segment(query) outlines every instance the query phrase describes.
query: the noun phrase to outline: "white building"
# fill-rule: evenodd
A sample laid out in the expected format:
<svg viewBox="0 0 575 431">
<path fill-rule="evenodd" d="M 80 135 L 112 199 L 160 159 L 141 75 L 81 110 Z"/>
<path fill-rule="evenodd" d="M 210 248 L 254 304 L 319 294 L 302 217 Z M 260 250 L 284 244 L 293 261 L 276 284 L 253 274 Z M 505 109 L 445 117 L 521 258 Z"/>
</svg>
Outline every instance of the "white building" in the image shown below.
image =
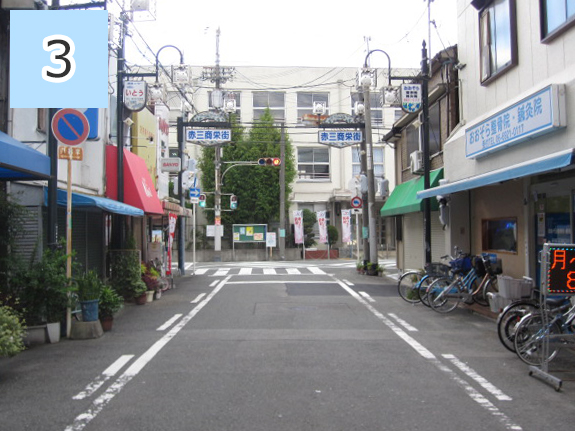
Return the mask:
<svg viewBox="0 0 575 431">
<path fill-rule="evenodd" d="M 459 75 L 462 91 L 461 124 L 444 147 L 445 184 L 425 192 L 418 193 L 418 197 L 441 195 L 449 196 L 450 220 L 446 235 L 446 253 L 455 244 L 472 253 L 495 252 L 502 260 L 504 273 L 518 278 L 524 275 L 538 276 L 537 255 L 544 242 L 573 243 L 575 173 L 572 166 L 575 132 L 569 125 L 575 118 L 575 56 L 572 48 L 575 42 L 575 11 L 567 6 L 570 2 L 552 2 L 541 0 L 458 0 Z"/>
<path fill-rule="evenodd" d="M 248 130 L 268 106 L 276 119 L 285 123 L 287 132 L 294 148 L 298 174 L 291 197 L 290 218 L 294 210 L 307 208 L 313 211 L 328 211 L 328 223 L 336 226 L 341 232 L 341 209 L 350 209 L 350 200 L 357 194 L 353 180 L 360 172 L 360 157 L 359 144 L 340 149 L 318 143 L 316 116 L 312 114 L 314 102 L 325 103 L 326 112 L 324 117 L 338 113 L 353 114 L 354 104 L 360 99 L 357 87 L 357 68 L 343 68 L 295 67 L 236 67 L 230 80 L 222 86 L 223 92 L 234 95 L 239 120 Z M 390 190 L 394 183 L 394 153 L 390 146 L 383 143 L 382 138 L 390 129 L 396 118 L 397 108 L 383 108 L 381 102 L 381 89 L 387 82 L 387 70 L 377 70 L 378 82 L 372 89 L 371 97 L 373 133 L 374 176 L 376 180 L 376 203 L 378 215 L 384 200 L 378 192 L 378 179 L 385 175 L 390 182 Z M 210 95 L 215 85 L 208 80 L 201 81 L 203 67 L 193 67 L 194 108 L 200 112 L 211 109 Z M 382 219 L 377 216 L 377 238 L 379 250 L 394 247 L 393 238 Z M 187 144 L 187 150 L 191 157 L 198 157 L 201 146 Z M 393 70 L 391 74 L 415 76 L 418 70 Z M 338 244 L 341 248 L 346 244 Z"/>
</svg>

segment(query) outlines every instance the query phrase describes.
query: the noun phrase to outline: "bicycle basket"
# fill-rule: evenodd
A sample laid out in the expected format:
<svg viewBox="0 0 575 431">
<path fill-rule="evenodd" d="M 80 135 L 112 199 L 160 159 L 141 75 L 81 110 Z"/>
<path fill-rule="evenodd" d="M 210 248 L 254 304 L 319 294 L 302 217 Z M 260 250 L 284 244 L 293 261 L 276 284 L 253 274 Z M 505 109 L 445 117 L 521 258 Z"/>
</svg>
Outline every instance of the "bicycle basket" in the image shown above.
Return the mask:
<svg viewBox="0 0 575 431">
<path fill-rule="evenodd" d="M 468 255 L 464 257 L 458 258 L 454 260 L 450 261 L 451 268 L 455 271 L 458 272 L 466 272 L 470 270 L 472 266 L 471 263 L 471 259 Z"/>
<path fill-rule="evenodd" d="M 447 265 L 440 263 L 430 263 L 426 265 L 425 270 L 428 275 L 439 276 L 446 276 L 448 275 L 451 268 Z"/>
</svg>

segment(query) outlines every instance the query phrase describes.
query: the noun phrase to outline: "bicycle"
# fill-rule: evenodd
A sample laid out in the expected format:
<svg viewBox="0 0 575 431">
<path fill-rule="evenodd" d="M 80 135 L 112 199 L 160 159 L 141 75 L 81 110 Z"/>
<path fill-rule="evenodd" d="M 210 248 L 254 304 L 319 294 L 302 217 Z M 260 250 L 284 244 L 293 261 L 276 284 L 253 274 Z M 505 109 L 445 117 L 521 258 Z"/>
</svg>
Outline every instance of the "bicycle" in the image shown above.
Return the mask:
<svg viewBox="0 0 575 431">
<path fill-rule="evenodd" d="M 472 266 L 467 273 L 462 274 L 463 271 L 456 271 L 453 278 L 443 277 L 436 280 L 429 286 L 427 292 L 429 304 L 433 310 L 442 313 L 447 313 L 453 311 L 459 304 L 462 300 L 469 304 L 475 302 L 483 306 L 488 306 L 488 293 L 498 292 L 496 275 L 501 272 L 501 267 L 492 266 L 490 257 L 486 254 L 482 254 L 474 259 L 472 265 L 470 260 L 464 264 Z M 479 283 L 480 277 L 483 277 Z"/>
<path fill-rule="evenodd" d="M 440 263 L 433 263 L 427 265 L 424 271 L 413 270 L 405 272 L 398 280 L 398 290 L 399 296 L 407 302 L 413 304 L 421 302 L 425 305 L 429 306 L 425 299 L 425 293 L 429 284 L 438 277 L 442 277 L 449 273 L 450 267 L 447 265 Z"/>
<path fill-rule="evenodd" d="M 571 297 L 571 299 L 554 309 L 532 312 L 523 317 L 517 325 L 515 330 L 514 345 L 516 353 L 521 360 L 529 365 L 540 366 L 544 362 L 553 360 L 559 352 L 561 347 L 567 345 L 575 345 L 575 297 Z M 544 317 L 544 312 L 548 312 L 552 317 L 548 320 Z M 544 347 L 544 342 L 548 342 L 548 349 Z"/>
</svg>

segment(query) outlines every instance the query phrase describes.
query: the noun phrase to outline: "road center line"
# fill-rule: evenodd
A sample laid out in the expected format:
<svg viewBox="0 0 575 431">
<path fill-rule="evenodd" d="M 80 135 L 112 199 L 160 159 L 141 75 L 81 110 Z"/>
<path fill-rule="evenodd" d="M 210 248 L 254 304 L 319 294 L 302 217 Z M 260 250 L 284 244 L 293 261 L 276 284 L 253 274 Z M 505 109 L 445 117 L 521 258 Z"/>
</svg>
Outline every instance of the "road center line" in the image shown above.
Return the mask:
<svg viewBox="0 0 575 431">
<path fill-rule="evenodd" d="M 133 355 L 122 355 L 99 376 L 95 379 L 82 391 L 73 397 L 74 400 L 80 400 L 90 396 L 104 384 L 108 380 L 112 377 L 128 362 L 135 356 Z"/>
<path fill-rule="evenodd" d="M 201 302 L 188 313 L 184 318 L 159 340 L 155 343 L 143 354 L 99 397 L 94 401 L 92 407 L 85 412 L 77 416 L 72 424 L 66 427 L 64 431 L 80 431 L 84 429 L 111 401 L 155 356 L 168 342 L 172 340 L 179 331 L 184 328 L 189 321 L 198 314 L 201 309 L 220 291 L 230 278 L 230 275 L 220 282 L 216 288 Z"/>
<path fill-rule="evenodd" d="M 376 302 L 370 295 L 363 291 L 359 291 L 358 293 L 368 301 L 371 303 L 375 303 Z"/>
<path fill-rule="evenodd" d="M 175 314 L 174 316 L 164 323 L 164 324 L 157 328 L 157 331 L 163 331 L 167 329 L 177 320 L 183 315 L 181 314 Z"/>
<path fill-rule="evenodd" d="M 203 293 L 199 294 L 193 301 L 190 302 L 193 304 L 195 304 L 199 302 L 206 294 L 207 293 Z"/>
<path fill-rule="evenodd" d="M 406 329 L 411 332 L 416 332 L 419 330 L 418 329 L 414 327 L 404 320 L 398 317 L 396 314 L 392 313 L 388 313 L 388 315 L 398 322 L 401 325 Z"/>
</svg>

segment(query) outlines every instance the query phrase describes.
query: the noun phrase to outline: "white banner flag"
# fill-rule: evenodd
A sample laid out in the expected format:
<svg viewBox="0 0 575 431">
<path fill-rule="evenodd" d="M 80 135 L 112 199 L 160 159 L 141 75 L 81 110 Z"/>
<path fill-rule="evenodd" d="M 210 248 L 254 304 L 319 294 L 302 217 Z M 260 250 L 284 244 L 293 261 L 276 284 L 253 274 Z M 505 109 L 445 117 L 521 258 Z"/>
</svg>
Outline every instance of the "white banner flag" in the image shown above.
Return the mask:
<svg viewBox="0 0 575 431">
<path fill-rule="evenodd" d="M 315 214 L 317 214 L 317 220 L 319 227 L 319 234 L 320 236 L 319 241 L 321 243 L 327 243 L 328 241 L 327 225 L 326 216 L 326 211 L 319 211 Z"/>
<path fill-rule="evenodd" d="M 342 241 L 343 243 L 347 243 L 351 242 L 351 211 L 352 210 L 348 209 L 347 210 L 343 210 L 341 211 L 342 219 Z"/>
<path fill-rule="evenodd" d="M 293 212 L 294 218 L 294 229 L 295 243 L 298 244 L 303 244 L 304 242 L 303 216 L 303 211 L 301 210 L 297 210 Z"/>
</svg>

